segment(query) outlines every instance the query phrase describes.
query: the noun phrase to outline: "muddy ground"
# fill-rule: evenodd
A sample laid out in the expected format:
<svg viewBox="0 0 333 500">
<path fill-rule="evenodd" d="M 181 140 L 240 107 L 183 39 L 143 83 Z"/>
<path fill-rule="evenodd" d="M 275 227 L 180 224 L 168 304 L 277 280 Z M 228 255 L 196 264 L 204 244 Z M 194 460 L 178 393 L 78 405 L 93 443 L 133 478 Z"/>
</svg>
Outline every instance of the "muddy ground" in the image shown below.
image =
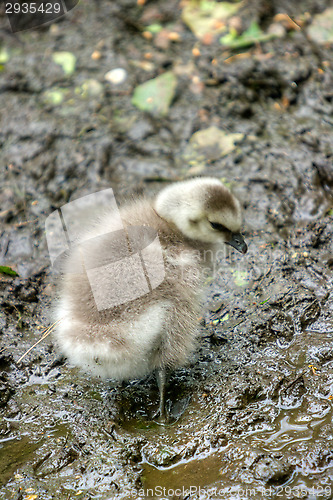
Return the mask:
<svg viewBox="0 0 333 500">
<path fill-rule="evenodd" d="M 315 14 L 326 9 L 329 3 L 321 0 L 293 1 L 245 1 L 239 15 L 245 27 L 254 18 L 265 29 L 280 11 L 297 18 L 308 12 L 303 31 L 286 26 L 284 37 L 246 49 L 242 58 L 222 49 L 218 41 L 202 45 L 180 20 L 181 6 L 177 0 L 148 2 L 142 8 L 133 0 L 83 2 L 53 26 L 12 35 L 3 15 L 2 45 L 11 55 L 0 74 L 1 101 L 0 242 L 1 263 L 16 270 L 19 277 L 1 276 L 0 346 L 0 499 L 104 499 L 155 498 L 295 499 L 333 499 L 333 322 L 332 269 L 333 265 L 332 168 L 333 57 L 329 45 L 319 45 L 307 36 L 306 28 Z M 84 376 L 56 356 L 50 336 L 17 362 L 50 323 L 48 312 L 53 293 L 44 225 L 46 216 L 68 201 L 112 185 L 119 202 L 130 194 L 154 193 L 168 182 L 197 173 L 225 179 L 242 202 L 245 210 L 244 233 L 250 249 L 245 258 L 232 253 L 219 263 L 215 279 L 208 284 L 200 348 L 188 365 L 172 374 L 167 393 L 172 420 L 164 426 L 151 420 L 158 403 L 158 392 L 154 378 L 122 386 Z M 170 69 L 178 72 L 178 88 L 167 117 L 155 118 L 135 108 L 130 101 L 135 86 Z M 211 158 L 203 165 L 185 163 L 184 152 L 193 133 L 213 125 L 228 133 L 244 133 L 244 139 L 227 156 Z M 181 38 L 162 47 L 141 35 L 143 23 L 173 24 Z M 51 58 L 53 51 L 70 51 L 78 58 L 75 72 L 67 78 Z M 115 67 L 125 68 L 129 77 L 120 87 L 104 81 L 104 73 Z M 61 104 L 49 103 L 45 96 L 54 88 L 63 90 L 65 97 Z M 82 92 L 82 84 L 93 78 L 95 92 Z"/>
</svg>

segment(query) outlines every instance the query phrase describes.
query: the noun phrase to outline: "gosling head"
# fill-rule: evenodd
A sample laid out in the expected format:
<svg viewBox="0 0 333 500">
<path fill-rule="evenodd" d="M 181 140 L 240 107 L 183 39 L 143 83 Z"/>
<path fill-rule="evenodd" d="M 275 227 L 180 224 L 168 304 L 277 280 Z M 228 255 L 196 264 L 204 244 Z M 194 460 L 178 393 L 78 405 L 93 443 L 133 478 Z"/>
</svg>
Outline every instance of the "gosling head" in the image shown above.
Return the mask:
<svg viewBox="0 0 333 500">
<path fill-rule="evenodd" d="M 206 243 L 217 244 L 223 242 L 233 247 L 245 255 L 247 251 L 247 246 L 240 232 L 242 220 L 240 203 L 232 194 L 217 178 L 202 177 L 180 182 L 169 186 L 159 193 L 155 201 L 156 212 L 164 219 L 173 224 L 188 238 Z"/>
</svg>

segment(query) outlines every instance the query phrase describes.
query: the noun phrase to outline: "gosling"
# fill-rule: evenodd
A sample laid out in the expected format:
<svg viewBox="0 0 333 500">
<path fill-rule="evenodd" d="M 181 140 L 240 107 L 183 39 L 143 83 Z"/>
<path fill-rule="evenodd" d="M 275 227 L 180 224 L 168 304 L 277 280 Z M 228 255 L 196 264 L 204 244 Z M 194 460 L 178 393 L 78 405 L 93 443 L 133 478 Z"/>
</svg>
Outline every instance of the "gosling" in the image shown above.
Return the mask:
<svg viewBox="0 0 333 500">
<path fill-rule="evenodd" d="M 56 308 L 56 318 L 59 322 L 55 334 L 58 347 L 71 363 L 98 376 L 122 381 L 142 378 L 152 372 L 156 372 L 160 398 L 158 414 L 165 420 L 165 392 L 167 371 L 184 365 L 195 348 L 198 335 L 198 318 L 200 314 L 200 303 L 206 278 L 204 270 L 214 264 L 212 257 L 222 244 L 230 245 L 243 254 L 247 253 L 247 246 L 240 232 L 242 220 L 240 203 L 226 187 L 216 178 L 202 177 L 175 183 L 165 188 L 153 200 L 143 199 L 135 201 L 119 209 L 124 231 L 118 240 L 102 239 L 97 235 L 114 233 L 120 226 L 112 213 L 105 214 L 87 234 L 95 243 L 83 249 L 78 246 L 73 249 L 68 257 L 60 291 L 60 299 Z M 113 292 L 121 283 L 126 290 L 123 298 Z M 104 268 L 112 254 L 112 277 Z M 131 267 L 134 257 L 139 255 L 136 260 L 137 266 Z M 148 283 L 146 288 L 140 284 L 145 278 Z M 141 277 L 136 276 L 141 264 Z"/>
</svg>

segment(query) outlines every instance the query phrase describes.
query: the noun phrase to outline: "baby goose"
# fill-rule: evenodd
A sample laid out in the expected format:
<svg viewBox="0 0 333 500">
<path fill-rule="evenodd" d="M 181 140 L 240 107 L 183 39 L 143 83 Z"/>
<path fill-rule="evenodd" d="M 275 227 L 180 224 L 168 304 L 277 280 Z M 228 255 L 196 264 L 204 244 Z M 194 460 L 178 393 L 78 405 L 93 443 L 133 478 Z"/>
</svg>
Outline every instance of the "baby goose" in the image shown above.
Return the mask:
<svg viewBox="0 0 333 500">
<path fill-rule="evenodd" d="M 155 370 L 160 392 L 159 414 L 165 416 L 165 370 L 182 366 L 195 348 L 198 331 L 198 319 L 207 261 L 223 242 L 246 254 L 247 246 L 240 233 L 241 223 L 241 210 L 239 202 L 217 178 L 202 177 L 175 183 L 165 188 L 152 200 L 143 199 L 131 203 L 119 210 L 126 237 L 122 240 L 100 239 L 100 234 L 114 234 L 120 227 L 111 213 L 104 216 L 88 234 L 95 244 L 74 248 L 67 260 L 66 271 L 62 282 L 61 297 L 56 314 L 59 321 L 56 333 L 56 340 L 61 352 L 67 356 L 71 363 L 102 377 L 123 380 L 139 379 Z M 137 268 L 130 268 L 133 256 L 141 254 L 139 262 L 150 284 L 146 290 L 138 288 Z M 108 301 L 115 287 L 119 289 L 119 283 L 126 289 L 123 297 L 116 296 L 112 301 Z M 117 257 L 112 259 L 112 276 L 103 267 L 112 253 Z M 98 273 L 98 278 L 93 283 L 90 278 Z M 83 258 L 86 266 L 80 266 Z"/>
</svg>

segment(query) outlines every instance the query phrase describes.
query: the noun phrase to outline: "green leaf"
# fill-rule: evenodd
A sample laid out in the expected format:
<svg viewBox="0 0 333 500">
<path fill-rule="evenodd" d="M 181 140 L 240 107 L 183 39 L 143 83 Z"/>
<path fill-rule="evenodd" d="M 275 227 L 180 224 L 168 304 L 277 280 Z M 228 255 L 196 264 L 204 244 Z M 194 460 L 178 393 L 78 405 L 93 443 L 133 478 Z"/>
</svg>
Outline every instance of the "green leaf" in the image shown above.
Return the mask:
<svg viewBox="0 0 333 500">
<path fill-rule="evenodd" d="M 226 47 L 233 49 L 245 48 L 254 44 L 258 42 L 263 42 L 271 39 L 276 37 L 278 35 L 271 33 L 266 33 L 262 31 L 256 21 L 253 21 L 248 29 L 240 35 L 238 33 L 234 28 L 230 28 L 229 33 L 220 38 L 220 43 Z"/>
<path fill-rule="evenodd" d="M 44 92 L 43 97 L 45 102 L 54 106 L 60 105 L 63 101 L 65 96 L 65 89 L 55 88 L 56 89 L 46 91 Z"/>
<path fill-rule="evenodd" d="M 235 3 L 225 2 L 217 2 L 210 0 L 202 0 L 200 1 L 192 0 L 184 6 L 182 13 L 182 19 L 183 21 L 199 39 L 204 37 L 205 35 L 210 34 L 214 36 L 221 32 L 225 28 L 224 23 L 228 18 L 236 13 L 242 4 L 242 2 Z"/>
<path fill-rule="evenodd" d="M 75 72 L 75 68 L 76 62 L 76 58 L 74 54 L 70 52 L 62 51 L 64 52 L 55 52 L 52 57 L 54 62 L 62 67 L 64 74 L 68 76 Z"/>
<path fill-rule="evenodd" d="M 148 31 L 152 33 L 152 34 L 156 34 L 160 32 L 163 28 L 160 24 L 156 23 L 155 23 L 146 27 L 146 31 Z"/>
<path fill-rule="evenodd" d="M 177 79 L 173 72 L 170 71 L 163 74 L 136 87 L 133 94 L 132 100 L 132 104 L 143 111 L 147 111 L 154 115 L 162 116 L 167 114 L 172 101 L 174 97 L 177 83 Z"/>
<path fill-rule="evenodd" d="M 6 63 L 7 63 L 10 58 L 10 56 L 8 50 L 5 48 L 0 48 L 0 64 L 2 65 Z"/>
<path fill-rule="evenodd" d="M 235 133 L 229 134 L 214 126 L 213 126 L 206 129 L 198 131 L 193 134 L 185 151 L 184 156 L 187 162 L 200 161 L 213 161 L 225 156 L 236 148 L 236 143 L 243 139 L 244 135 L 240 133 Z"/>
<path fill-rule="evenodd" d="M 18 273 L 11 268 L 7 266 L 0 266 L 0 273 L 6 275 L 14 277 L 19 276 Z"/>
<path fill-rule="evenodd" d="M 321 44 L 333 42 L 333 8 L 328 8 L 323 12 L 314 16 L 312 23 L 309 27 L 307 31 L 310 38 L 314 41 Z"/>
</svg>

